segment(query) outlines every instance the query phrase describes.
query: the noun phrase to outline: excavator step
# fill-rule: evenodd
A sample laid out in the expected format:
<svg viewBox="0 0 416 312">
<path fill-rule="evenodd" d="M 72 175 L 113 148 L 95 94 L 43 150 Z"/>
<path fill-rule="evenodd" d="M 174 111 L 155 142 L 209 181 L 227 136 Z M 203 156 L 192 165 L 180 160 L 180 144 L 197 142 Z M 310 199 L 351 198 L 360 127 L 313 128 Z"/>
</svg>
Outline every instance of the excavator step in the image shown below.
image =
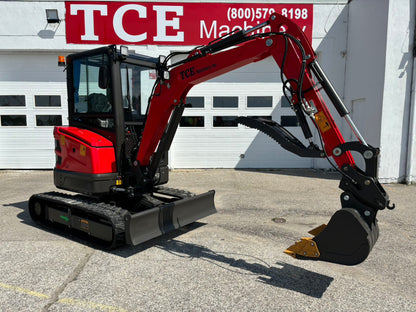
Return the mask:
<svg viewBox="0 0 416 312">
<path fill-rule="evenodd" d="M 194 222 L 216 212 L 214 201 L 214 190 L 198 195 L 183 191 L 163 187 L 155 189 L 155 194 L 145 194 L 144 199 L 147 204 L 154 204 L 152 208 L 146 207 L 142 211 L 137 211 L 137 205 L 130 211 L 115 205 L 80 195 L 72 195 L 55 192 L 36 194 L 29 199 L 29 212 L 33 220 L 47 227 L 69 229 L 71 233 L 78 234 L 93 240 L 100 247 L 107 249 L 113 249 L 126 244 L 136 245 Z M 165 202 L 156 193 L 169 197 Z"/>
<path fill-rule="evenodd" d="M 284 252 L 296 258 L 303 259 L 319 260 L 348 265 L 355 265 L 364 261 L 367 257 L 378 239 L 379 232 L 377 220 L 368 225 L 357 210 L 352 208 L 344 208 L 337 211 L 332 217 L 327 225 L 322 225 L 309 232 L 316 237 L 310 238 L 302 238 Z"/>
</svg>

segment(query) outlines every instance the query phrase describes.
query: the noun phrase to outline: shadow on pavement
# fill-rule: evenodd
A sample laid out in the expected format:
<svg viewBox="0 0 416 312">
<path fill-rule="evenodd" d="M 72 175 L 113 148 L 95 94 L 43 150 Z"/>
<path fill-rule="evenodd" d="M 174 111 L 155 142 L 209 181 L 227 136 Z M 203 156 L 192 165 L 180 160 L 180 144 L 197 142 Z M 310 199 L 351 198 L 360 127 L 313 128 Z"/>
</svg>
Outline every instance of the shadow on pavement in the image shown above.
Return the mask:
<svg viewBox="0 0 416 312">
<path fill-rule="evenodd" d="M 290 264 L 277 262 L 276 266 L 272 266 L 260 258 L 238 253 L 216 252 L 204 246 L 187 243 L 174 239 L 186 232 L 193 230 L 204 225 L 203 223 L 196 222 L 180 230 L 177 230 L 158 238 L 153 239 L 137 246 L 123 248 L 111 251 L 112 254 L 127 258 L 145 250 L 151 247 L 156 247 L 181 258 L 198 259 L 209 262 L 223 269 L 237 274 L 257 276 L 257 281 L 276 287 L 282 288 L 294 291 L 316 298 L 321 298 L 326 290 L 334 279 L 331 277 L 307 270 Z"/>
<path fill-rule="evenodd" d="M 28 208 L 28 201 L 21 201 L 23 202 L 19 202 L 7 204 L 2 205 L 5 207 L 12 207 L 17 208 L 22 210 L 17 216 L 23 223 L 31 225 L 35 225 L 35 223 L 31 218 L 28 211 L 27 206 Z"/>
<path fill-rule="evenodd" d="M 321 298 L 323 294 L 332 282 L 334 278 L 285 263 L 276 263 L 277 267 L 271 266 L 259 258 L 237 253 L 217 252 L 203 246 L 181 242 L 176 240 L 171 240 L 157 246 L 166 251 L 179 257 L 183 257 L 207 261 L 226 270 L 245 275 L 257 275 L 258 281 L 269 285 L 294 291 L 316 298 Z"/>
<path fill-rule="evenodd" d="M 211 263 L 223 269 L 237 274 L 257 276 L 258 281 L 269 285 L 294 291 L 320 299 L 333 280 L 333 278 L 292 265 L 285 263 L 276 263 L 276 266 L 271 266 L 262 259 L 248 255 L 236 253 L 216 252 L 204 246 L 187 243 L 174 239 L 181 235 L 205 225 L 205 223 L 195 222 L 194 223 L 136 246 L 127 246 L 113 250 L 105 251 L 114 255 L 127 258 L 152 247 L 156 247 L 181 258 L 200 259 Z M 27 201 L 4 205 L 24 210 L 18 214 L 19 219 L 26 224 L 54 234 L 60 235 L 75 242 L 94 248 L 102 249 L 94 243 L 90 241 L 84 234 L 80 236 L 70 231 L 42 226 L 32 221 L 27 211 Z"/>
</svg>

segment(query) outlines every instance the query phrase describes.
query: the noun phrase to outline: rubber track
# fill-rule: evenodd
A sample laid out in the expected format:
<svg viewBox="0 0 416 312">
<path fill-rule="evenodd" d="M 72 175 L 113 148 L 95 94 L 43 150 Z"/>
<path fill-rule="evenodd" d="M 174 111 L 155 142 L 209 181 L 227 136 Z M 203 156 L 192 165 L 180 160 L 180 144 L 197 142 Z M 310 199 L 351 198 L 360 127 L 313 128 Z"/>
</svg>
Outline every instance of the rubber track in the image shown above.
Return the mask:
<svg viewBox="0 0 416 312">
<path fill-rule="evenodd" d="M 97 218 L 106 220 L 111 223 L 113 230 L 113 240 L 104 246 L 105 249 L 113 249 L 125 245 L 125 224 L 124 215 L 129 211 L 115 205 L 96 200 L 79 194 L 73 195 L 57 192 L 46 192 L 48 193 L 35 194 L 30 198 L 30 202 L 37 200 L 48 204 L 51 208 L 56 207 L 60 208 L 65 207 L 71 209 L 77 216 L 77 210 L 86 215 L 90 214 Z M 188 191 L 161 186 L 154 188 L 155 195 L 160 194 L 171 196 L 180 199 L 194 197 L 194 193 Z M 161 205 L 165 204 L 165 202 L 161 201 L 149 194 L 144 194 L 141 200 L 147 203 L 148 208 L 152 208 Z M 40 223 L 51 226 L 50 225 L 54 223 L 48 223 L 48 220 L 39 220 Z"/>
<path fill-rule="evenodd" d="M 72 195 L 56 192 L 50 192 L 46 193 L 36 194 L 31 197 L 30 202 L 37 199 L 47 203 L 51 207 L 66 207 L 72 210 L 77 210 L 83 213 L 90 214 L 108 221 L 112 224 L 113 230 L 113 240 L 105 247 L 111 249 L 124 245 L 125 241 L 125 226 L 124 215 L 128 211 L 117 206 L 94 200 L 94 199 L 84 197 L 80 195 Z M 42 224 L 48 220 L 42 220 Z"/>
<path fill-rule="evenodd" d="M 163 186 L 158 186 L 157 188 L 156 186 L 154 193 L 158 193 L 175 197 L 182 199 L 196 196 L 196 194 L 191 192 L 179 189 L 171 188 Z"/>
</svg>

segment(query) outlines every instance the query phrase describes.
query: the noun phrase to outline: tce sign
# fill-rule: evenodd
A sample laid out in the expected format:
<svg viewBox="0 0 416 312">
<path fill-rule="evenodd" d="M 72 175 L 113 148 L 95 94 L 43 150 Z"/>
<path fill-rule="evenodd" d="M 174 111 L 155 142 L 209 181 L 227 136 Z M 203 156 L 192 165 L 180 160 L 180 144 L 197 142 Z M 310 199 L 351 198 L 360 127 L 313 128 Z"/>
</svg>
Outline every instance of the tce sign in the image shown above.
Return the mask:
<svg viewBox="0 0 416 312">
<path fill-rule="evenodd" d="M 118 38 L 126 42 L 135 43 L 141 42 L 146 40 L 148 36 L 146 31 L 137 34 L 139 29 L 143 29 L 141 26 L 143 20 L 147 19 L 147 7 L 139 4 L 127 4 L 121 6 L 115 10 L 110 19 L 102 19 L 106 21 L 112 20 L 113 29 Z M 157 28 L 156 35 L 152 37 L 155 42 L 168 42 L 170 41 L 183 42 L 184 38 L 184 31 L 178 31 L 173 35 L 167 35 L 167 27 L 171 27 L 174 30 L 178 30 L 180 25 L 178 16 L 183 16 L 183 6 L 152 5 L 152 9 L 156 14 L 156 24 Z M 81 37 L 81 41 L 99 41 L 100 37 L 96 34 L 95 27 L 95 16 L 100 17 L 108 16 L 109 12 L 108 8 L 108 4 L 80 4 L 70 4 L 69 14 L 72 16 L 83 15 L 84 33 Z M 128 14 L 136 14 L 137 28 L 127 31 L 128 25 L 123 25 L 123 19 Z M 177 16 L 168 20 L 166 14 L 171 13 Z"/>
<path fill-rule="evenodd" d="M 169 3 L 153 2 L 69 1 L 65 3 L 66 9 L 65 19 L 66 23 L 66 35 L 67 43 L 88 44 L 127 44 L 140 45 L 144 44 L 167 45 L 189 45 L 206 44 L 216 38 L 224 35 L 232 31 L 251 28 L 268 19 L 271 13 L 277 12 L 292 19 L 300 25 L 309 38 L 312 32 L 313 5 L 291 4 L 265 4 L 211 3 Z M 259 31 L 269 31 L 266 27 Z"/>
</svg>

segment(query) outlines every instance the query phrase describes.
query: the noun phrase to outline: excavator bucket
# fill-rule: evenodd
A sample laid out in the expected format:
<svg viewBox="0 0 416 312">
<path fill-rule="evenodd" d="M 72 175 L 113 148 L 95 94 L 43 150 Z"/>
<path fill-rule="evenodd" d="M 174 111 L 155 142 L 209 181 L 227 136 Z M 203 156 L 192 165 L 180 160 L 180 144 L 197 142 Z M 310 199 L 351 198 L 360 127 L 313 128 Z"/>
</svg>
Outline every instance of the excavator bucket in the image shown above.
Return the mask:
<svg viewBox="0 0 416 312">
<path fill-rule="evenodd" d="M 327 225 L 324 224 L 308 232 L 314 236 L 313 238 L 305 237 L 288 248 L 285 253 L 299 259 L 321 260 L 346 265 L 355 265 L 360 263 L 366 259 L 377 240 L 379 235 L 379 231 L 376 218 L 369 225 L 363 218 L 357 210 L 352 208 L 344 208 L 337 211 L 332 217 Z"/>
</svg>

